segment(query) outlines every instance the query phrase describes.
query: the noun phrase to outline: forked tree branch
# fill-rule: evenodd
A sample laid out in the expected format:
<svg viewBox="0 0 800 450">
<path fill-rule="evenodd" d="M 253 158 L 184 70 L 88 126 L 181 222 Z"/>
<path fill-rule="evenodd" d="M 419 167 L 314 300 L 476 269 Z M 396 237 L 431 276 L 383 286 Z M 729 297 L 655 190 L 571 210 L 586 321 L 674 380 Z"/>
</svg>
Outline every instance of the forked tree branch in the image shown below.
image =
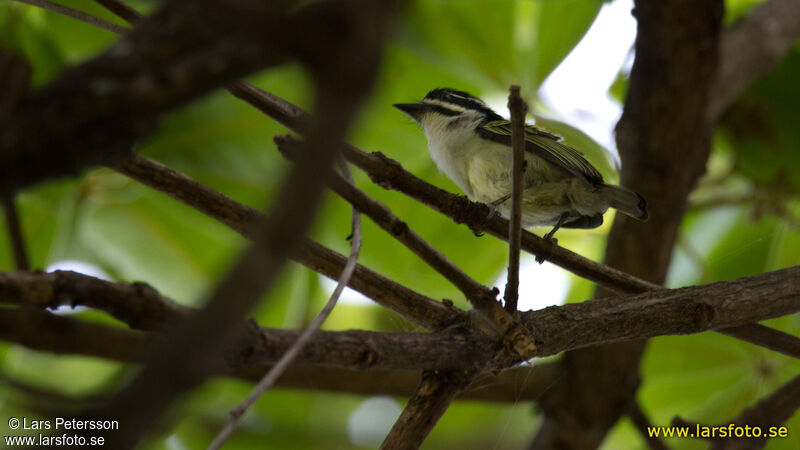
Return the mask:
<svg viewBox="0 0 800 450">
<path fill-rule="evenodd" d="M 649 289 L 653 286 L 643 286 L 642 284 L 638 284 L 636 279 L 632 279 L 634 280 L 628 279 L 627 282 L 632 282 L 637 287 L 632 287 L 634 286 L 629 284 L 627 288 L 618 289 L 625 292 L 635 292 L 646 289 Z M 721 323 L 725 323 L 725 320 L 718 321 L 714 317 L 711 322 Z M 698 311 L 700 312 L 699 316 L 703 315 L 704 306 L 701 306 Z M 776 3 L 780 0 L 773 0 L 769 3 Z M 616 280 L 612 276 L 612 284 Z M 557 249 L 552 253 L 557 253 L 558 249 Z M 623 282 L 622 285 L 623 286 L 627 283 Z M 736 331 L 732 332 L 735 336 Z M 551 259 L 553 258 L 553 255 L 550 255 Z M 597 274 L 593 274 L 593 276 L 598 276 Z M 627 290 L 627 289 L 631 289 L 632 290 Z M 544 250 L 550 250 L 549 249 Z M 703 322 L 703 320 L 700 321 Z"/>
<path fill-rule="evenodd" d="M 160 335 L 139 332 L 86 322 L 69 316 L 57 315 L 30 308 L 0 308 L 0 339 L 40 351 L 59 354 L 88 356 L 129 363 L 144 363 L 155 342 L 162 339 Z M 287 388 L 319 390 L 366 395 L 411 396 L 419 382 L 419 370 L 357 370 L 320 366 L 292 366 L 277 381 L 276 386 Z M 509 370 L 497 375 L 483 375 L 461 393 L 459 398 L 493 402 L 513 403 L 534 400 L 559 379 L 560 375 L 555 364 L 543 364 L 532 367 L 523 367 Z M 222 370 L 219 374 L 255 382 L 261 379 L 270 366 L 255 362 L 249 365 Z M 221 367 L 236 358 L 237 352 L 220 363 Z"/>
<path fill-rule="evenodd" d="M 335 192 L 363 212 L 382 228 L 426 262 L 462 291 L 475 308 L 489 318 L 516 355 L 506 355 L 512 360 L 524 360 L 535 356 L 535 348 L 528 334 L 515 318 L 505 311 L 495 299 L 496 292 L 476 282 L 416 233 L 387 207 L 383 204 L 371 198 L 350 183 L 338 177 L 334 177 L 330 185 Z M 297 156 L 299 141 L 286 137 L 276 137 L 275 141 L 281 151 L 289 157 Z"/>
<path fill-rule="evenodd" d="M 142 183 L 166 194 L 225 224 L 246 238 L 253 239 L 256 224 L 264 218 L 261 213 L 222 194 L 198 182 L 183 174 L 138 154 L 133 154 L 127 159 L 115 164 L 112 168 Z M 438 329 L 453 323 L 459 310 L 447 306 L 380 275 L 358 264 L 349 286 L 385 307 L 418 324 L 430 329 Z M 296 261 L 332 279 L 338 278 L 345 264 L 345 257 L 311 240 L 305 240 L 291 256 Z"/>
<path fill-rule="evenodd" d="M 495 236 L 504 239 L 503 229 L 509 229 L 501 218 L 487 222 L 488 209 L 484 205 L 473 203 L 464 197 L 450 194 L 427 183 L 402 169 L 400 165 L 378 153 L 370 155 L 351 146 L 345 146 L 345 155 L 353 162 L 367 172 L 376 183 L 399 190 L 447 215 L 458 223 L 467 223 L 472 229 L 486 229 Z M 523 230 L 523 249 L 538 256 L 547 255 L 548 260 L 580 276 L 612 289 L 629 293 L 642 292 L 658 286 L 580 256 L 560 247 L 552 247 L 549 242 Z M 282 99 L 245 82 L 237 82 L 227 87 L 230 92 L 291 129 L 302 133 L 309 116 L 303 110 Z M 764 326 L 746 325 L 726 332 L 730 336 L 761 345 L 774 335 L 781 335 L 783 345 L 772 344 L 768 348 L 790 355 L 800 354 L 800 340 L 791 338 L 783 333 L 771 331 Z M 124 18 L 131 23 L 139 14 L 116 0 L 99 1 L 114 12 L 126 10 Z M 340 264 L 332 264 L 328 261 L 314 269 L 333 278 L 337 277 L 345 259 L 339 256 Z M 447 313 L 436 315 L 429 329 L 448 323 Z M 729 51 L 722 56 L 723 60 L 735 57 L 735 52 Z M 413 296 L 416 305 L 425 301 Z M 394 302 L 394 310 L 404 309 Z M 770 0 L 776 4 L 784 0 Z M 317 254 L 324 249 L 317 248 Z M 373 293 L 373 298 L 381 294 Z M 415 316 L 424 317 L 424 313 Z"/>
</svg>

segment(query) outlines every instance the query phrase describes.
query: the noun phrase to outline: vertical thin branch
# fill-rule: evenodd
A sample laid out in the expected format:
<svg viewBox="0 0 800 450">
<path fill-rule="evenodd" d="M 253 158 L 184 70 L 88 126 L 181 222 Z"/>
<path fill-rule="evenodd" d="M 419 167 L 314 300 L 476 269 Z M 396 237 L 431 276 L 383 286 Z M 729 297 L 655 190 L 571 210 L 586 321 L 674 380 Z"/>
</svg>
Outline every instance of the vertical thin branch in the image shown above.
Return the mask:
<svg viewBox="0 0 800 450">
<path fill-rule="evenodd" d="M 6 224 L 16 269 L 24 271 L 28 271 L 30 268 L 26 252 L 24 238 L 13 194 L 2 195 L 2 206 L 4 211 Z"/>
<path fill-rule="evenodd" d="M 355 269 L 359 255 L 362 241 L 361 223 L 359 210 L 352 206 L 352 228 L 351 249 L 349 257 L 339 279 L 336 287 L 326 304 L 294 343 L 278 361 L 264 376 L 243 402 L 231 411 L 231 417 L 228 423 L 219 433 L 209 446 L 208 450 L 218 450 L 234 432 L 246 411 L 270 388 L 289 366 L 331 313 L 342 292 L 347 285 Z M 349 169 L 344 161 L 340 160 L 343 176 L 349 183 L 354 182 Z"/>
<path fill-rule="evenodd" d="M 510 88 L 510 93 L 508 102 L 511 118 L 513 160 L 512 173 L 511 204 L 509 226 L 509 263 L 507 281 L 504 296 L 506 310 L 512 313 L 517 310 L 518 298 L 521 237 L 522 198 L 523 194 L 523 176 L 525 168 L 525 132 L 524 125 L 527 106 L 520 96 L 520 87 L 513 84 Z"/>
</svg>

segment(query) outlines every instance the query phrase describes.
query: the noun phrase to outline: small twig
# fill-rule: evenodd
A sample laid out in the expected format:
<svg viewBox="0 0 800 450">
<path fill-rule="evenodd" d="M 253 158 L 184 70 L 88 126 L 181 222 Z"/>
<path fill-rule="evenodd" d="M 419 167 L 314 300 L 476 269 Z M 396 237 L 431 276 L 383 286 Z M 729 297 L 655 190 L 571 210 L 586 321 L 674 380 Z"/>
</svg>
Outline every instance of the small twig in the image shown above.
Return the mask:
<svg viewBox="0 0 800 450">
<path fill-rule="evenodd" d="M 512 169 L 511 207 L 508 233 L 509 253 L 509 261 L 507 281 L 504 296 L 506 310 L 512 313 L 516 311 L 518 302 L 520 253 L 522 230 L 521 225 L 522 213 L 523 179 L 525 168 L 525 116 L 527 112 L 527 106 L 520 94 L 520 87 L 516 85 L 511 85 L 508 103 L 511 119 L 513 160 Z"/>
<path fill-rule="evenodd" d="M 74 354 L 92 356 L 125 362 L 137 363 L 143 360 L 155 342 L 154 335 L 84 321 L 68 316 L 58 315 L 33 308 L 0 308 L 0 339 L 22 345 L 34 349 L 59 354 Z"/>
<path fill-rule="evenodd" d="M 130 30 L 120 25 L 110 22 L 80 11 L 46 0 L 12 0 L 37 7 L 53 12 L 67 16 L 72 18 L 117 34 L 122 34 Z"/>
<path fill-rule="evenodd" d="M 800 340 L 797 336 L 756 323 L 739 326 L 714 330 L 720 333 L 745 341 L 782 354 L 796 358 L 800 358 Z"/>
<path fill-rule="evenodd" d="M 627 413 L 629 417 L 634 424 L 641 435 L 647 442 L 651 450 L 667 450 L 669 449 L 658 437 L 652 436 L 648 430 L 654 428 L 651 422 L 642 409 L 638 401 L 634 399 L 629 406 Z"/>
<path fill-rule="evenodd" d="M 342 292 L 347 285 L 355 269 L 361 248 L 362 236 L 360 213 L 356 208 L 352 206 L 352 228 L 351 249 L 349 257 L 335 289 L 326 304 L 294 343 L 254 388 L 244 401 L 230 412 L 231 417 L 228 423 L 219 433 L 209 446 L 209 450 L 219 449 L 235 430 L 244 414 L 275 382 L 289 366 L 327 318 L 336 304 Z M 346 163 L 340 160 L 340 165 L 345 179 L 352 183 L 352 177 Z"/>
<path fill-rule="evenodd" d="M 25 247 L 25 242 L 13 194 L 2 195 L 2 204 L 5 216 L 5 220 L 15 264 L 18 270 L 26 271 L 30 270 L 28 259 Z"/>
<path fill-rule="evenodd" d="M 126 4 L 117 0 L 95 0 L 95 2 L 102 6 L 117 16 L 121 18 L 130 24 L 133 24 L 143 17 L 142 14 Z"/>
</svg>

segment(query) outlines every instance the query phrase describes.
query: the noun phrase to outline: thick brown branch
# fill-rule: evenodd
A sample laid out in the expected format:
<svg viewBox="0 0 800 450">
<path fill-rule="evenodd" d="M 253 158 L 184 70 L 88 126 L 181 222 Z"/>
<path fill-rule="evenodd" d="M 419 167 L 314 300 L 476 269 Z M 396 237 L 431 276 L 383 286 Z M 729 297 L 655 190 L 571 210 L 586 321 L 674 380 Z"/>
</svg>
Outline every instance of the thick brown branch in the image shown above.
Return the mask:
<svg viewBox="0 0 800 450">
<path fill-rule="evenodd" d="M 103 311 L 134 328 L 142 330 L 166 330 L 180 319 L 185 317 L 193 310 L 160 295 L 156 290 L 144 283 L 135 283 L 131 284 L 108 282 L 78 273 L 65 271 L 57 271 L 50 273 L 0 272 L 0 303 L 34 306 L 41 308 L 55 308 L 61 306 L 83 306 Z"/>
<path fill-rule="evenodd" d="M 723 112 L 751 85 L 772 71 L 800 38 L 800 3 L 796 0 L 768 0 L 758 5 L 722 33 L 720 53 L 720 66 L 711 92 L 707 115 L 710 121 L 716 121 Z"/>
<path fill-rule="evenodd" d="M 154 342 L 160 339 L 157 335 L 132 331 L 84 322 L 69 316 L 61 316 L 30 308 L 14 308 L 0 307 L 0 339 L 36 350 L 59 354 L 82 355 L 129 363 L 143 363 Z M 300 389 L 312 389 L 366 395 L 410 396 L 419 382 L 419 372 L 415 370 L 377 370 L 362 371 L 318 366 L 312 367 L 293 366 L 275 384 L 280 387 Z M 535 400 L 560 377 L 554 363 L 509 370 L 497 375 L 485 375 L 480 377 L 460 395 L 461 399 L 511 403 Z M 270 367 L 254 362 L 252 365 L 235 368 L 226 373 L 231 376 L 252 381 L 258 381 Z"/>
<path fill-rule="evenodd" d="M 695 333 L 763 320 L 800 311 L 800 266 L 741 279 L 673 290 L 659 290 L 624 298 L 606 298 L 521 313 L 521 320 L 530 330 L 541 356 L 612 342 L 633 341 L 655 336 Z M 297 364 L 355 369 L 461 369 L 474 367 L 476 359 L 491 357 L 496 350 L 494 342 L 457 327 L 440 333 L 383 333 L 363 331 L 321 332 L 301 354 Z M 147 328 L 169 328 L 187 313 L 188 308 L 173 309 L 173 303 L 147 288 L 142 294 L 141 285 L 127 286 L 66 272 L 52 274 L 0 273 L 0 302 L 54 307 L 63 304 L 84 305 L 107 311 L 114 311 L 121 318 L 134 313 L 138 307 L 150 318 L 144 322 Z M 249 328 L 243 321 L 240 326 L 248 336 L 227 359 L 229 365 L 237 367 L 273 364 L 297 337 L 297 331 Z"/>
<path fill-rule="evenodd" d="M 76 354 L 126 362 L 140 362 L 155 342 L 155 337 L 146 333 L 130 331 L 82 321 L 31 308 L 0 307 L 0 339 L 26 346 L 33 349 L 60 354 Z"/>
<path fill-rule="evenodd" d="M 405 408 L 385 439 L 380 448 L 385 450 L 404 449 L 418 449 L 459 392 L 470 384 L 474 378 L 473 374 L 460 371 L 449 372 L 425 371 L 422 375 L 418 386 Z"/>
<path fill-rule="evenodd" d="M 276 384 L 287 388 L 306 389 L 313 389 L 364 395 L 387 395 L 405 397 L 411 397 L 419 383 L 420 373 L 416 371 L 357 371 L 327 368 L 292 367 Z M 473 381 L 471 385 L 459 393 L 456 400 L 468 400 L 513 403 L 535 401 L 560 378 L 556 363 L 539 365 L 508 370 L 497 375 L 487 374 L 480 376 Z M 254 368 L 257 372 L 262 369 Z M 241 375 L 241 371 L 236 372 Z"/>
</svg>

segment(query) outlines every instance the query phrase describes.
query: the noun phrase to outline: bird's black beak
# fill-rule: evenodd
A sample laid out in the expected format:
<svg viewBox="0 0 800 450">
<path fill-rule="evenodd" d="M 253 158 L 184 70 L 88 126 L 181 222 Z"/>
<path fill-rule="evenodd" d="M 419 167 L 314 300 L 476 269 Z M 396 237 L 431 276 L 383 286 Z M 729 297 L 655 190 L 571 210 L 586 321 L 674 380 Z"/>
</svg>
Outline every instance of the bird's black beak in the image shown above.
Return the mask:
<svg viewBox="0 0 800 450">
<path fill-rule="evenodd" d="M 425 112 L 429 110 L 428 105 L 421 103 L 399 103 L 392 105 L 415 120 L 419 121 L 420 116 Z"/>
</svg>

